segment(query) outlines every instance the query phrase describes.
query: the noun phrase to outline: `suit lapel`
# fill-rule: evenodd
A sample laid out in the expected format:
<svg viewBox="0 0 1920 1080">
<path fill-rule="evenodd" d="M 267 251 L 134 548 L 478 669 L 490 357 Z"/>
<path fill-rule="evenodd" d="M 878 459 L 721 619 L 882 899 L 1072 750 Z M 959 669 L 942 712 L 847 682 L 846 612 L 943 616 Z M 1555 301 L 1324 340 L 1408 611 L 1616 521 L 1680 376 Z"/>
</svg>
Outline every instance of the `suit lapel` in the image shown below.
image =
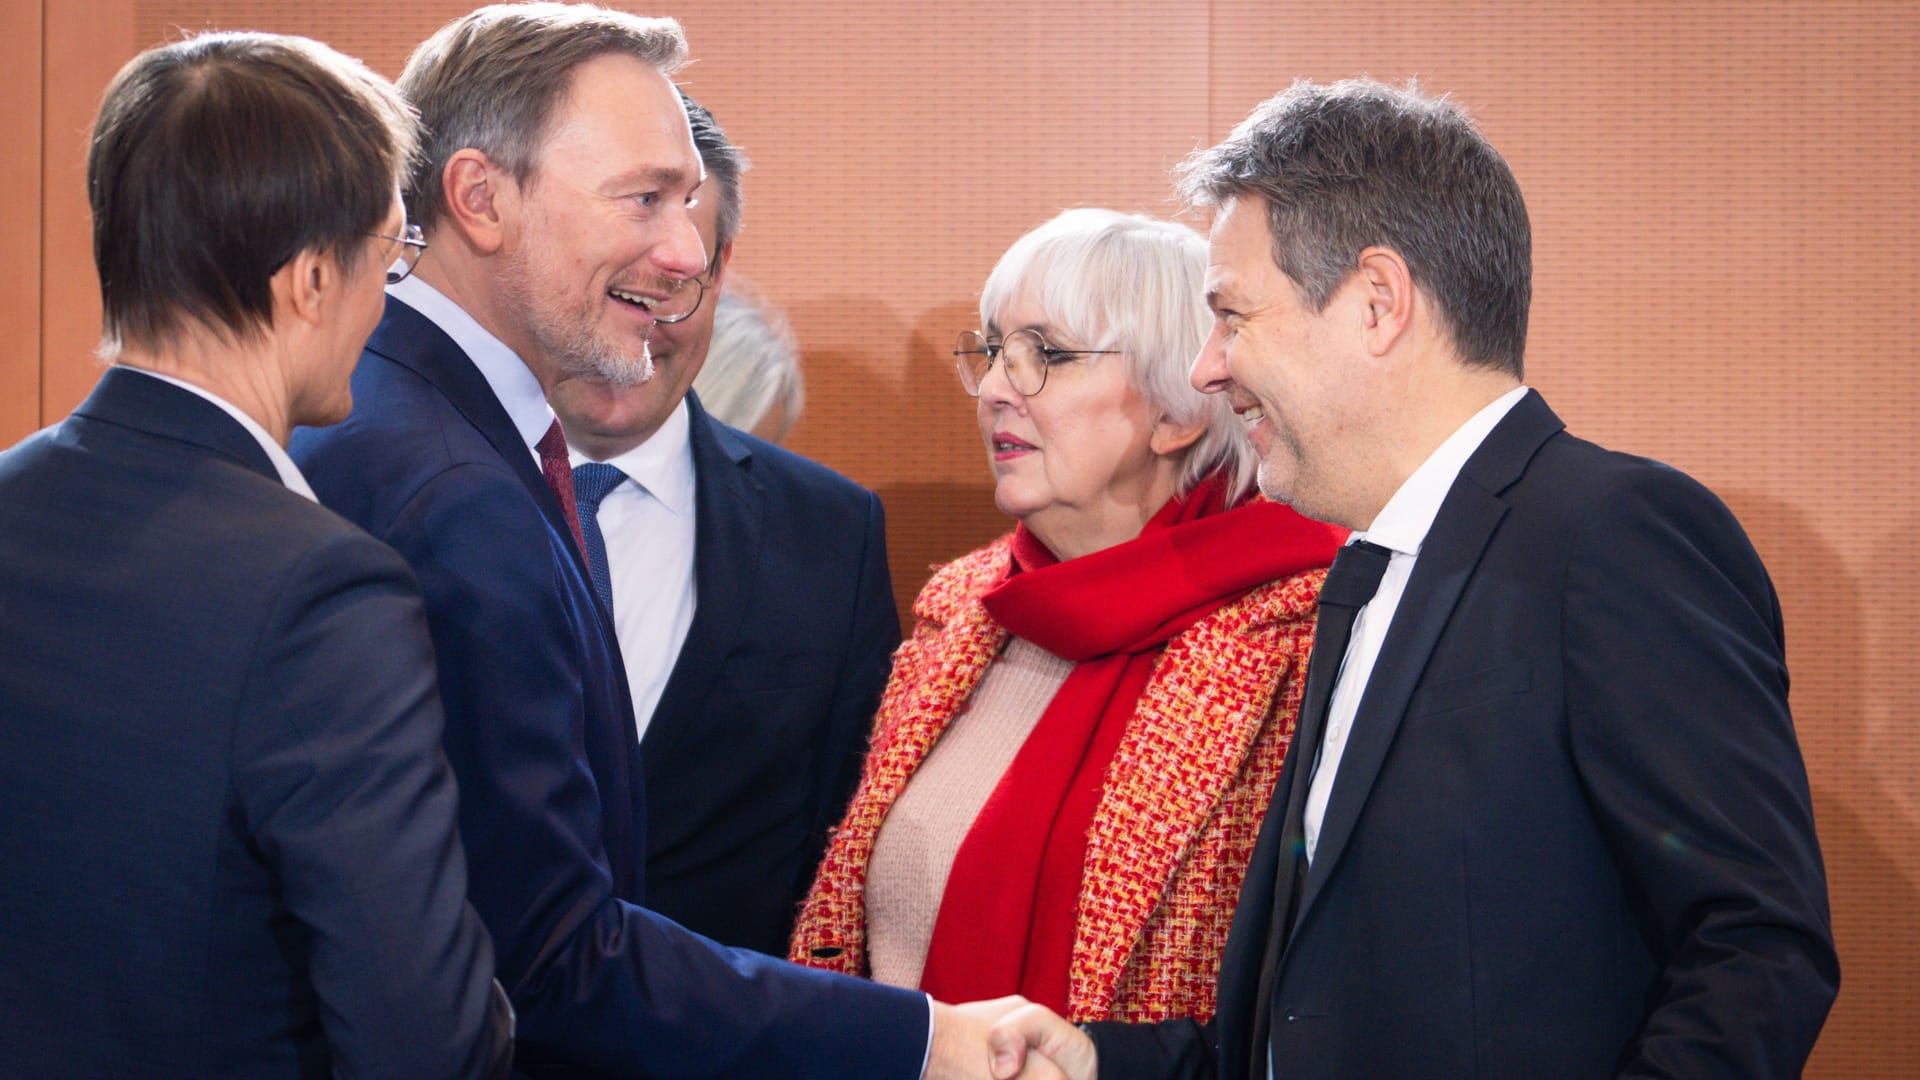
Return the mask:
<svg viewBox="0 0 1920 1080">
<path fill-rule="evenodd" d="M 573 529 L 537 464 L 531 448 L 526 444 L 481 372 L 453 340 L 433 322 L 402 301 L 389 296 L 384 316 L 365 349 L 414 372 L 435 387 L 490 444 L 522 482 L 555 531 L 571 539 Z M 571 540 L 568 545 L 583 579 L 591 580 L 583 554 Z"/>
<path fill-rule="evenodd" d="M 684 735 L 673 730 L 675 717 L 699 717 L 705 711 L 695 707 L 705 700 L 739 634 L 743 619 L 753 605 L 762 540 L 765 491 L 750 471 L 752 449 L 705 411 L 692 392 L 685 398 L 689 411 L 689 434 L 695 473 L 695 614 L 654 715 L 657 722 L 650 722 L 642 745 L 676 741 Z"/>
<path fill-rule="evenodd" d="M 1499 494 L 1518 478 L 1544 441 L 1563 426 L 1536 392 L 1529 392 L 1498 424 L 1469 459 L 1449 491 L 1429 531 L 1361 699 L 1318 836 L 1314 859 L 1304 888 L 1296 927 L 1303 924 L 1346 848 L 1430 656 L 1507 507 Z"/>
</svg>

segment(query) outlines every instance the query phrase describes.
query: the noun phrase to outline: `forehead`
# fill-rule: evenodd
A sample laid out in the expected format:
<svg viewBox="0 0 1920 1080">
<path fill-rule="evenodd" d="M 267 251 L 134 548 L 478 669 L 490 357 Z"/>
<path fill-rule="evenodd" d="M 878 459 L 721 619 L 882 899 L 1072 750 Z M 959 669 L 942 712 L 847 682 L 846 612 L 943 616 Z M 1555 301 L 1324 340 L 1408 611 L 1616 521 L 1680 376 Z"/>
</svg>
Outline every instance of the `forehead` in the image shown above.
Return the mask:
<svg viewBox="0 0 1920 1080">
<path fill-rule="evenodd" d="M 1209 235 L 1209 260 L 1206 283 L 1209 293 L 1265 276 L 1266 271 L 1274 268 L 1270 232 L 1267 224 L 1264 201 L 1247 197 L 1233 197 L 1221 204 L 1214 218 Z"/>
<path fill-rule="evenodd" d="M 656 186 L 694 187 L 701 179 L 700 163 L 680 99 L 671 82 L 654 67 L 626 54 L 606 53 L 576 67 L 567 92 L 555 110 L 540 155 L 540 168 L 554 167 L 583 173 L 577 178 L 590 184 L 621 179 L 647 180 Z"/>
</svg>

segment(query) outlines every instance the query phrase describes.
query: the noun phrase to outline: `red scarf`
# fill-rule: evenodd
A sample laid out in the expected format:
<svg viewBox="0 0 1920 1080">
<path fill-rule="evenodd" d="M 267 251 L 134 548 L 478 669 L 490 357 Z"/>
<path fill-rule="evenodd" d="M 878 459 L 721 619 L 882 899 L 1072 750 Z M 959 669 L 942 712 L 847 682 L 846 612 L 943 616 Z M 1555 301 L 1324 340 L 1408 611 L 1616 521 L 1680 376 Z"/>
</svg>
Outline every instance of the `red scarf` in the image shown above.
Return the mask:
<svg viewBox="0 0 1920 1080">
<path fill-rule="evenodd" d="M 983 596 L 988 612 L 1013 634 L 1075 664 L 976 818 L 956 855 L 938 913 L 920 986 L 940 1001 L 965 1002 L 1017 993 L 1066 1015 L 1077 905 L 1089 828 L 1102 794 L 1106 771 L 1167 641 L 1256 586 L 1330 563 L 1346 531 L 1305 519 L 1284 505 L 1261 500 L 1225 507 L 1225 479 L 1217 474 L 1159 510 L 1135 540 L 1061 563 L 1023 525 L 1015 529 L 1008 575 Z"/>
</svg>

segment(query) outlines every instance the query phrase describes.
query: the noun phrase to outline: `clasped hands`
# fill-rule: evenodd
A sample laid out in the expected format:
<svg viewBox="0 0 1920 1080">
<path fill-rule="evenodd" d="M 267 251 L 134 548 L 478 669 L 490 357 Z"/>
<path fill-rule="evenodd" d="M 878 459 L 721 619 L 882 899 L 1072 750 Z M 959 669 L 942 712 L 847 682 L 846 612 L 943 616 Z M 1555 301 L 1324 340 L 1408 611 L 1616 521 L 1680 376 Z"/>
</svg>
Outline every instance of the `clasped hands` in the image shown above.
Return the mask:
<svg viewBox="0 0 1920 1080">
<path fill-rule="evenodd" d="M 1096 1080 L 1096 1047 L 1085 1033 L 1049 1009 L 1016 996 L 955 1006 L 936 1003 L 933 1038 L 925 1080 Z"/>
</svg>

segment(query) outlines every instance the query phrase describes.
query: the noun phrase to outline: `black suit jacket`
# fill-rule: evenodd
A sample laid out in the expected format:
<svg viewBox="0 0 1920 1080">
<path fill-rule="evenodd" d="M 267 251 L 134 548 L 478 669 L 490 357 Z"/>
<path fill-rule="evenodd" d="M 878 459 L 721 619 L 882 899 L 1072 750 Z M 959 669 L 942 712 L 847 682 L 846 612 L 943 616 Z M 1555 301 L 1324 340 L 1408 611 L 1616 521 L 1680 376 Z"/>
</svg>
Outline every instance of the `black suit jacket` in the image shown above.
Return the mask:
<svg viewBox="0 0 1920 1080">
<path fill-rule="evenodd" d="M 216 404 L 142 373 L 112 368 L 70 418 L 0 456 L 0 1076 L 466 1076 L 507 1061 L 508 1017 L 492 1011 L 492 950 L 467 903 L 452 776 L 440 748 L 441 710 L 419 590 L 401 559 L 358 529 L 283 486 L 263 448 Z"/>
<path fill-rule="evenodd" d="M 651 804 L 646 871 L 649 903 L 655 910 L 715 940 L 784 957 L 797 910 L 824 850 L 826 832 L 840 818 L 858 775 L 868 730 L 900 636 L 886 557 L 883 513 L 878 497 L 822 465 L 718 422 L 689 393 L 690 437 L 696 480 L 695 616 L 642 742 L 642 763 Z"/>
<path fill-rule="evenodd" d="M 1677 471 L 1570 437 L 1539 395 L 1530 393 L 1494 429 L 1453 484 L 1426 539 L 1360 704 L 1303 889 L 1299 917 L 1271 979 L 1274 1060 L 1284 1077 L 1798 1076 L 1837 990 L 1838 972 L 1806 778 L 1789 713 L 1779 605 L 1762 565 L 1733 516 L 1713 494 Z M 1265 1077 L 1261 956 L 1296 861 L 1283 855 L 1280 808 L 1306 783 L 1319 732 L 1302 732 L 1284 770 L 1241 896 L 1220 977 L 1220 1008 L 1214 1024 L 1097 1029 L 1103 1075 Z"/>
<path fill-rule="evenodd" d="M 325 502 L 394 546 L 420 575 L 447 709 L 446 747 L 463 792 L 461 830 L 472 868 L 471 899 L 494 938 L 501 975 L 519 1015 L 520 1065 L 559 1063 L 609 1074 L 663 1077 L 915 1077 L 926 1049 L 928 1012 L 921 995 L 809 971 L 711 943 L 641 906 L 646 825 L 636 729 L 611 627 L 592 592 L 583 556 L 531 453 L 478 369 L 437 325 L 392 298 L 353 378 L 353 416 L 334 428 L 299 432 L 293 452 Z"/>
</svg>

